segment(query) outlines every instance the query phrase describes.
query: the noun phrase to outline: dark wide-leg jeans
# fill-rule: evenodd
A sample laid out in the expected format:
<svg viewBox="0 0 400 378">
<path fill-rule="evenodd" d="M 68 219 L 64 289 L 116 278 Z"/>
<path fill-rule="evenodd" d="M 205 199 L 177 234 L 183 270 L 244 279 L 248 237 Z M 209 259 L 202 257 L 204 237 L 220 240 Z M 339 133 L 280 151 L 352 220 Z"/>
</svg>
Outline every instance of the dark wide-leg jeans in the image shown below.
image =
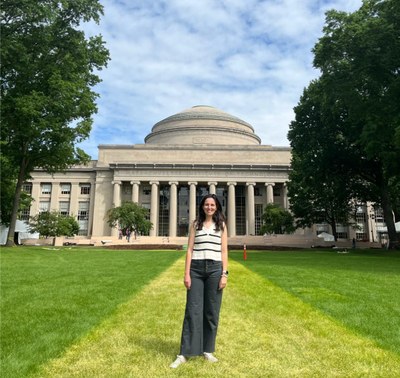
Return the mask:
<svg viewBox="0 0 400 378">
<path fill-rule="evenodd" d="M 217 331 L 223 290 L 219 290 L 219 283 L 222 271 L 222 262 L 211 260 L 192 260 L 190 269 L 191 281 L 191 289 L 187 291 L 187 299 L 182 332 L 180 354 L 186 356 L 194 356 L 203 354 L 205 352 L 211 353 L 215 351 L 215 342 Z"/>
</svg>

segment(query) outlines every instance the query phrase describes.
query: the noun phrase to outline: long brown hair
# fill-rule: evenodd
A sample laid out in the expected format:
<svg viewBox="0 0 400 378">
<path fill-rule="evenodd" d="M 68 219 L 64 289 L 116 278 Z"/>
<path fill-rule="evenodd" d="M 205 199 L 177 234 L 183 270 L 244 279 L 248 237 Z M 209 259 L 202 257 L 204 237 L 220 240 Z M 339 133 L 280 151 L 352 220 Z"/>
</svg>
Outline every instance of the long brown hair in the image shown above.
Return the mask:
<svg viewBox="0 0 400 378">
<path fill-rule="evenodd" d="M 215 194 L 206 194 L 202 199 L 199 206 L 198 215 L 195 224 L 197 230 L 201 230 L 203 228 L 203 224 L 206 218 L 206 215 L 203 208 L 205 202 L 208 198 L 212 198 L 215 202 L 216 206 L 216 210 L 212 217 L 215 224 L 215 231 L 224 230 L 226 219 L 222 211 L 222 207 L 220 202 Z"/>
</svg>

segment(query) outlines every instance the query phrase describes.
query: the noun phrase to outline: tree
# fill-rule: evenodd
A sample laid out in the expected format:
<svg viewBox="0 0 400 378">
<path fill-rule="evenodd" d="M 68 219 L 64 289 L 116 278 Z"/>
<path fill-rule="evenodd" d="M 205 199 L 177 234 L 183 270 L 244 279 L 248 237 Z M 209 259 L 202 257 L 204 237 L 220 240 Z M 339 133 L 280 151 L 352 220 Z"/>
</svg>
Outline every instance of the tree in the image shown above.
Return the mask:
<svg viewBox="0 0 400 378">
<path fill-rule="evenodd" d="M 0 185 L 0 207 L 0 223 L 2 224 L 9 225 L 10 223 L 12 212 L 12 205 L 15 192 L 15 185 L 17 176 L 17 172 L 15 168 L 0 151 L 1 176 Z M 30 207 L 32 201 L 32 197 L 29 194 L 22 191 L 20 200 L 19 211 Z"/>
<path fill-rule="evenodd" d="M 73 216 L 67 215 L 62 215 L 55 211 L 51 212 L 42 212 L 32 217 L 29 226 L 31 232 L 36 232 L 44 237 L 69 236 L 73 236 L 79 233 L 79 225 L 77 221 Z"/>
<path fill-rule="evenodd" d="M 296 222 L 299 227 L 308 227 L 316 223 L 327 223 L 331 226 L 333 234 L 337 240 L 337 224 L 347 225 L 351 223 L 354 217 L 356 204 L 362 188 L 357 178 L 352 176 L 348 171 L 348 160 L 352 160 L 352 154 L 341 131 L 345 127 L 346 109 L 338 102 L 331 103 L 325 95 L 323 86 L 319 80 L 315 80 L 305 89 L 298 105 L 295 109 L 296 119 L 291 123 L 288 135 L 292 148 L 291 172 L 289 173 L 288 192 L 290 199 L 290 208 L 296 218 Z"/>
<path fill-rule="evenodd" d="M 334 10 L 327 12 L 326 23 L 323 36 L 314 47 L 314 66 L 322 71 L 318 82 L 320 98 L 318 102 L 322 116 L 319 121 L 321 138 L 337 136 L 336 140 L 329 139 L 333 144 L 327 147 L 335 156 L 325 160 L 330 162 L 330 169 L 343 178 L 344 190 L 350 189 L 357 198 L 363 201 L 371 201 L 382 207 L 391 245 L 395 247 L 399 242 L 394 226 L 393 211 L 400 195 L 394 188 L 400 173 L 400 147 L 398 142 L 400 123 L 400 71 L 399 67 L 400 55 L 400 2 L 393 0 L 364 0 L 360 9 L 353 13 L 338 12 Z M 307 122 L 307 113 L 299 116 L 297 108 L 295 123 L 291 125 L 293 129 L 299 127 L 306 127 L 313 122 L 313 108 L 309 107 L 310 122 Z M 302 156 L 294 144 L 293 153 Z M 301 138 L 301 131 L 296 137 Z M 306 131 L 303 138 L 307 138 Z"/>
<path fill-rule="evenodd" d="M 138 205 L 137 203 L 130 201 L 124 201 L 121 206 L 110 209 L 105 216 L 110 227 L 118 227 L 123 230 L 128 230 L 135 233 L 135 239 L 137 234 L 148 234 L 152 227 L 152 223 L 147 219 L 148 213 L 148 209 Z"/>
<path fill-rule="evenodd" d="M 290 234 L 295 231 L 294 220 L 292 214 L 288 211 L 282 208 L 276 204 L 271 203 L 266 205 L 262 218 L 263 223 L 260 230 L 261 234 L 267 233 L 272 234 Z"/>
<path fill-rule="evenodd" d="M 13 245 L 13 236 L 20 200 L 22 184 L 28 179 L 34 168 L 39 167 L 50 173 L 62 170 L 74 164 L 87 162 L 90 157 L 75 145 L 87 138 L 91 130 L 92 116 L 97 110 L 95 102 L 98 95 L 90 89 L 101 81 L 95 72 L 105 67 L 109 58 L 108 51 L 104 46 L 101 36 L 86 38 L 84 32 L 78 29 L 81 22 L 98 21 L 103 9 L 98 0 L 84 0 L 80 1 L 66 0 L 61 2 L 49 0 L 40 1 L 28 0 L 22 1 L 4 0 L 2 4 L 1 32 L 2 38 L 1 61 L 1 94 L 2 98 L 1 129 L 2 153 L 17 171 L 8 240 L 7 245 Z"/>
</svg>

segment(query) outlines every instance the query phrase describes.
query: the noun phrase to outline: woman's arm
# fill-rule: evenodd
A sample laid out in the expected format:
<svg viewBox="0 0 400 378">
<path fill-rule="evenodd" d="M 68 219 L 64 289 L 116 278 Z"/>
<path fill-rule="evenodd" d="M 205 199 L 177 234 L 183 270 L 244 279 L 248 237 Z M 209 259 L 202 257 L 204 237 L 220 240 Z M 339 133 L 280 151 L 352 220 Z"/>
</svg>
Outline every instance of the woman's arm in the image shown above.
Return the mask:
<svg viewBox="0 0 400 378">
<path fill-rule="evenodd" d="M 222 238 L 221 243 L 221 248 L 222 268 L 223 272 L 227 272 L 228 270 L 228 242 L 227 231 L 227 227 L 225 226 L 222 233 L 221 238 Z M 222 275 L 220 280 L 219 287 L 220 289 L 224 289 L 226 287 L 227 283 L 227 275 L 223 274 Z"/>
<path fill-rule="evenodd" d="M 195 230 L 195 223 L 193 223 L 190 228 L 189 232 L 189 236 L 187 250 L 185 264 L 184 283 L 185 287 L 189 290 L 191 287 L 190 267 L 191 265 L 193 246 L 194 248 Z"/>
</svg>

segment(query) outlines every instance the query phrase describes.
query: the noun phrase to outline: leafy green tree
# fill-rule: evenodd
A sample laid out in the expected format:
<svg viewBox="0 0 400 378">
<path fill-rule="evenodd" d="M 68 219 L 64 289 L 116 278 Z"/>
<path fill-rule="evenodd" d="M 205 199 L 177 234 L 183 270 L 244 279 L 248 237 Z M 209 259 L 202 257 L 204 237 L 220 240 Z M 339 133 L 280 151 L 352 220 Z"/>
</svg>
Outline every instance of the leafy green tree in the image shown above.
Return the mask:
<svg viewBox="0 0 400 378">
<path fill-rule="evenodd" d="M 17 173 L 15 168 L 0 151 L 0 169 L 1 173 L 0 188 L 0 202 L 1 206 L 0 211 L 0 223 L 2 224 L 9 225 L 11 219 L 13 199 L 14 198 Z M 21 210 L 31 207 L 32 198 L 29 194 L 22 191 L 21 194 L 18 216 Z"/>
<path fill-rule="evenodd" d="M 105 216 L 110 227 L 117 227 L 123 230 L 129 230 L 130 232 L 134 232 L 136 239 L 137 234 L 142 234 L 147 235 L 152 227 L 152 223 L 147 219 L 148 213 L 148 209 L 145 208 L 132 201 L 124 201 L 121 206 L 110 209 Z"/>
<path fill-rule="evenodd" d="M 67 216 L 63 215 L 59 215 L 58 222 L 57 236 L 73 236 L 78 234 L 80 229 L 79 224 L 75 217 L 74 217 L 70 215 Z"/>
<path fill-rule="evenodd" d="M 291 213 L 283 208 L 276 204 L 271 203 L 267 204 L 262 215 L 262 225 L 260 230 L 261 234 L 267 233 L 270 234 L 289 234 L 293 233 L 296 229 L 294 225 L 294 219 Z"/>
<path fill-rule="evenodd" d="M 30 221 L 29 227 L 31 232 L 36 232 L 44 237 L 69 236 L 73 236 L 79 233 L 79 225 L 77 221 L 74 217 L 69 215 L 67 216 L 59 214 L 56 210 L 51 212 L 42 212 L 32 217 Z"/>
<path fill-rule="evenodd" d="M 290 207 L 296 219 L 297 226 L 308 227 L 316 223 L 327 223 L 331 226 L 333 234 L 337 240 L 337 224 L 349 225 L 353 221 L 357 200 L 363 187 L 357 178 L 351 175 L 348 169 L 348 161 L 353 158 L 352 153 L 343 135 L 341 130 L 345 128 L 346 110 L 337 102 L 331 103 L 325 95 L 323 86 L 319 80 L 315 80 L 305 89 L 298 105 L 295 109 L 296 119 L 291 123 L 288 135 L 292 148 L 291 172 L 289 173 L 288 192 L 290 199 Z"/>
<path fill-rule="evenodd" d="M 109 58 L 108 51 L 104 46 L 101 36 L 86 38 L 84 32 L 78 28 L 82 22 L 98 21 L 103 9 L 98 0 L 64 1 L 45 0 L 41 1 L 27 0 L 23 1 L 3 0 L 1 7 L 1 34 L 2 38 L 1 59 L 1 94 L 2 98 L 1 129 L 2 153 L 16 170 L 16 179 L 9 232 L 8 245 L 12 245 L 15 226 L 23 182 L 27 180 L 35 167 L 41 167 L 49 173 L 65 169 L 70 165 L 87 162 L 90 157 L 75 145 L 87 138 L 91 130 L 92 116 L 97 110 L 95 102 L 98 95 L 90 89 L 101 81 L 96 72 L 105 66 Z"/>
<path fill-rule="evenodd" d="M 400 122 L 400 72 L 399 68 L 400 54 L 400 3 L 396 0 L 364 0 L 360 9 L 352 13 L 339 12 L 334 10 L 327 12 L 324 34 L 314 48 L 314 67 L 321 69 L 321 75 L 316 84 L 312 83 L 307 90 L 312 93 L 314 85 L 318 85 L 319 100 L 315 102 L 316 94 L 311 94 L 312 101 L 304 97 L 296 111 L 296 119 L 289 134 L 294 154 L 306 159 L 299 144 L 303 132 L 303 139 L 308 138 L 308 126 L 316 131 L 318 122 L 320 139 L 327 137 L 331 145 L 322 146 L 324 152 L 321 167 L 329 168 L 342 178 L 342 190 L 348 190 L 360 200 L 373 202 L 382 207 L 391 245 L 395 247 L 399 243 L 394 224 L 393 213 L 400 194 L 393 186 L 400 174 L 400 147 L 398 142 Z M 316 120 L 312 104 L 313 100 L 320 108 L 321 115 Z M 305 103 L 309 105 L 304 114 L 300 114 Z M 305 128 L 304 131 L 296 130 L 296 137 L 293 130 Z"/>
</svg>

